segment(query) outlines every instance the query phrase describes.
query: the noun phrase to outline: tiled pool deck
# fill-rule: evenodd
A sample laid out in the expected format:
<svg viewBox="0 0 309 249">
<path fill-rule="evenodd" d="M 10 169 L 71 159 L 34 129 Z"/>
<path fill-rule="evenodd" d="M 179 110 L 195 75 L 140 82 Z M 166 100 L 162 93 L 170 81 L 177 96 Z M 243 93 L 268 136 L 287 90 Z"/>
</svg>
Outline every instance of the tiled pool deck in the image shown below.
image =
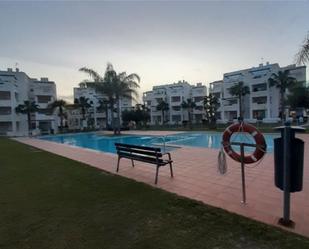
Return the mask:
<svg viewBox="0 0 309 249">
<path fill-rule="evenodd" d="M 261 163 L 254 167 L 250 165 L 246 168 L 247 204 L 245 205 L 241 204 L 242 193 L 241 192 L 241 184 L 240 165 L 227 157 L 228 169 L 228 173 L 222 176 L 218 173 L 217 166 L 217 162 L 218 150 L 213 149 L 195 148 L 185 147 L 171 151 L 174 162 L 174 178 L 170 179 L 168 166 L 160 169 L 158 186 L 154 185 L 155 169 L 152 165 L 136 162 L 133 169 L 130 161 L 125 159 L 121 160 L 119 175 L 121 175 L 189 198 L 198 200 L 210 205 L 216 206 L 241 215 L 270 224 L 278 226 L 277 221 L 282 215 L 282 192 L 274 186 L 273 154 L 269 154 L 265 156 Z M 18 138 L 17 141 L 63 156 L 75 160 L 82 162 L 106 171 L 116 174 L 115 170 L 117 161 L 117 154 L 105 153 L 37 139 L 27 138 Z M 305 155 L 304 172 L 303 191 L 291 194 L 291 218 L 296 224 L 294 229 L 287 229 L 292 231 L 309 237 L 309 135 L 302 134 L 297 136 L 305 141 Z M 172 134 L 170 132 L 158 131 L 136 132 L 133 134 L 162 135 Z"/>
</svg>

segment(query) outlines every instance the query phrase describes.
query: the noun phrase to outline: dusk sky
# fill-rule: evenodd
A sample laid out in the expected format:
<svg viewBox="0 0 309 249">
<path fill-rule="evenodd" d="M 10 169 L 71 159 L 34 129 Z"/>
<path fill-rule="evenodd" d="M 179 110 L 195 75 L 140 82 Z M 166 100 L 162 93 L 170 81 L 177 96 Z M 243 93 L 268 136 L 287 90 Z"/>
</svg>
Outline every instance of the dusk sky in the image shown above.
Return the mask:
<svg viewBox="0 0 309 249">
<path fill-rule="evenodd" d="M 0 2 L 0 69 L 14 67 L 17 62 L 20 69 L 32 77 L 46 76 L 57 83 L 58 96 L 69 98 L 73 96 L 73 88 L 87 76 L 77 71 L 81 67 L 86 66 L 94 69 L 103 74 L 107 62 L 111 62 L 118 72 L 137 73 L 141 76 L 141 92 L 151 89 L 153 85 L 176 82 L 183 79 L 191 83 L 201 82 L 207 84 L 212 81 L 222 79 L 223 73 L 255 66 L 262 62 L 278 63 L 283 66 L 294 63 L 294 57 L 309 29 L 309 1 L 277 2 L 234 2 L 229 1 L 221 2 L 152 2 L 148 1 L 138 2 L 86 2 Z"/>
</svg>

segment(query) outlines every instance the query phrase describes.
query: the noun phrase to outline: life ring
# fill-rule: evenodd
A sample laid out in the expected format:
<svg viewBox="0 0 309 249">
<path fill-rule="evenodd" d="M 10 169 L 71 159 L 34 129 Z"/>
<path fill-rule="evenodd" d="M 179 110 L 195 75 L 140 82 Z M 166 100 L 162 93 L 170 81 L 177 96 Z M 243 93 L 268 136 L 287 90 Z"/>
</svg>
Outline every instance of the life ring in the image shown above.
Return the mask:
<svg viewBox="0 0 309 249">
<path fill-rule="evenodd" d="M 246 132 L 250 134 L 254 139 L 257 146 L 253 154 L 245 156 L 243 160 L 244 164 L 249 164 L 254 163 L 258 161 L 263 157 L 266 152 L 267 147 L 264 136 L 253 126 L 252 125 L 241 122 L 240 123 L 236 123 L 231 125 L 227 127 L 223 134 L 222 140 L 223 147 L 225 151 L 230 157 L 236 161 L 241 162 L 241 155 L 234 151 L 230 143 L 230 140 L 233 133 L 238 132 Z"/>
</svg>

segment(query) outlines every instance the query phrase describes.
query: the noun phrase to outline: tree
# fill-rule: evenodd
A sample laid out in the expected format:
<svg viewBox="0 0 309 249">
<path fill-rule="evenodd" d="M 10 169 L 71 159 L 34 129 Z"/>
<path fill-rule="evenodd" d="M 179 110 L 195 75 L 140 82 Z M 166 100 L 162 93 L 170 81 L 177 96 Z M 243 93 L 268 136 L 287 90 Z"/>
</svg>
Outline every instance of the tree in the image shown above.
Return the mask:
<svg viewBox="0 0 309 249">
<path fill-rule="evenodd" d="M 145 127 L 147 123 L 150 119 L 149 111 L 147 107 L 144 105 L 140 104 L 136 104 L 136 106 L 131 110 L 124 110 L 122 113 L 122 118 L 123 122 L 127 124 L 128 123 L 131 121 L 133 121 L 135 122 L 137 126 L 139 126 L 141 122 L 142 122 Z"/>
<path fill-rule="evenodd" d="M 82 97 L 79 98 L 74 100 L 74 105 L 78 108 L 80 108 L 82 116 L 82 121 L 85 121 L 86 119 L 86 114 L 88 110 L 91 106 L 91 105 L 88 98 L 82 96 Z"/>
<path fill-rule="evenodd" d="M 106 128 L 108 128 L 108 112 L 109 104 L 108 100 L 104 99 L 103 100 L 99 100 L 99 106 L 97 108 L 98 111 L 105 113 L 106 119 L 105 118 L 106 124 Z"/>
<path fill-rule="evenodd" d="M 22 104 L 18 105 L 15 109 L 16 113 L 27 114 L 28 128 L 29 135 L 31 135 L 31 129 L 32 131 L 31 124 L 31 114 L 39 111 L 39 107 L 38 106 L 35 102 L 36 101 L 24 101 L 24 104 Z"/>
<path fill-rule="evenodd" d="M 85 88 L 89 87 L 95 89 L 97 93 L 99 93 L 106 96 L 108 100 L 108 108 L 110 109 L 111 115 L 111 125 L 115 134 L 114 115 L 114 110 L 115 98 L 114 91 L 113 87 L 116 81 L 116 73 L 113 69 L 112 65 L 108 64 L 104 74 L 104 76 L 102 76 L 92 69 L 84 67 L 79 69 L 79 71 L 83 72 L 89 75 L 89 76 L 91 80 L 85 80 L 80 83 L 80 87 Z M 108 114 L 107 116 L 107 125 L 108 123 Z"/>
<path fill-rule="evenodd" d="M 188 98 L 187 101 L 183 101 L 181 105 L 182 108 L 186 110 L 187 110 L 188 114 L 188 120 L 190 127 L 192 124 L 192 113 L 194 108 L 196 108 L 196 104 L 192 99 Z"/>
<path fill-rule="evenodd" d="M 150 119 L 150 115 L 149 111 L 150 111 L 145 105 L 141 104 L 136 104 L 135 109 L 135 115 L 140 118 L 139 119 L 137 123 L 142 122 L 144 126 L 145 128 L 146 126 L 148 121 L 149 123 Z"/>
<path fill-rule="evenodd" d="M 296 55 L 296 63 L 299 64 L 307 64 L 305 63 L 309 62 L 309 31 L 307 35 L 307 36 L 304 40 L 299 51 Z"/>
<path fill-rule="evenodd" d="M 112 65 L 108 62 L 104 77 L 100 76 L 97 72 L 91 69 L 84 67 L 79 70 L 86 73 L 87 73 L 93 81 L 83 81 L 81 85 L 88 87 L 95 87 L 96 91 L 103 94 L 107 96 L 112 116 L 112 126 L 114 130 L 114 134 L 120 134 L 120 117 L 121 113 L 120 106 L 120 100 L 126 98 L 132 100 L 136 99 L 138 94 L 136 89 L 139 87 L 140 77 L 136 74 L 130 74 L 128 75 L 124 72 L 117 74 Z M 117 123 L 115 127 L 114 110 L 114 106 L 116 103 L 117 117 Z"/>
<path fill-rule="evenodd" d="M 285 70 L 283 71 L 279 71 L 276 75 L 274 72 L 268 80 L 269 86 L 278 88 L 280 92 L 280 108 L 279 115 L 283 122 L 285 119 L 285 115 L 284 117 L 285 109 L 285 105 L 286 99 L 285 101 L 286 90 L 291 89 L 297 82 L 295 78 L 289 76 L 290 73 L 289 70 Z"/>
<path fill-rule="evenodd" d="M 64 111 L 64 110 L 67 105 L 66 101 L 60 99 L 55 101 L 49 105 L 49 108 L 53 111 L 57 109 L 58 109 L 58 115 L 60 118 L 60 129 L 62 130 L 64 127 L 64 119 L 66 115 Z"/>
<path fill-rule="evenodd" d="M 207 97 L 206 95 L 203 102 L 206 116 L 206 120 L 210 123 L 215 123 L 216 121 L 216 113 L 219 107 L 219 103 L 217 97 L 216 98 L 213 94 L 209 94 Z"/>
<path fill-rule="evenodd" d="M 168 103 L 163 100 L 160 100 L 157 106 L 156 107 L 157 111 L 161 111 L 162 115 L 162 124 L 166 123 L 165 122 L 165 112 L 169 110 L 169 106 Z"/>
<path fill-rule="evenodd" d="M 230 95 L 234 96 L 238 98 L 239 110 L 239 119 L 242 120 L 243 118 L 243 107 L 242 105 L 243 101 L 243 97 L 248 94 L 250 94 L 250 90 L 249 87 L 244 85 L 244 82 L 241 81 L 239 82 L 233 86 L 229 88 L 229 91 Z"/>
<path fill-rule="evenodd" d="M 287 97 L 287 102 L 293 109 L 302 108 L 309 109 L 309 88 L 301 84 L 297 85 L 299 86 L 294 87 L 289 90 L 289 94 Z"/>
<path fill-rule="evenodd" d="M 121 116 L 120 101 L 123 99 L 127 99 L 131 100 L 136 101 L 138 96 L 137 88 L 139 88 L 140 77 L 136 74 L 134 73 L 127 75 L 126 72 L 123 72 L 119 74 L 118 73 L 116 83 L 114 86 L 114 90 L 115 98 L 117 106 L 117 134 L 120 134 L 120 114 Z"/>
</svg>

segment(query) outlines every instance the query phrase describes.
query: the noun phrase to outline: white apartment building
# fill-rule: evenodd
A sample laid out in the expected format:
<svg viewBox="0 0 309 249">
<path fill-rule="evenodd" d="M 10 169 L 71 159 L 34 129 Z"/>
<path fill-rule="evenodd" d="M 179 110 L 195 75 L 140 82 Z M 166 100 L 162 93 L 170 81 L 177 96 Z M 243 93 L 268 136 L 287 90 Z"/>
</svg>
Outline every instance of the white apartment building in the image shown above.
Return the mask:
<svg viewBox="0 0 309 249">
<path fill-rule="evenodd" d="M 100 101 L 107 100 L 106 96 L 99 93 L 93 88 L 87 88 L 77 87 L 73 89 L 74 93 L 74 99 L 78 99 L 82 97 L 89 99 L 89 103 L 91 106 L 87 111 L 86 116 L 86 120 L 83 120 L 80 108 L 69 108 L 68 113 L 68 123 L 69 129 L 79 129 L 84 128 L 90 125 L 94 128 L 99 129 L 108 128 L 105 126 L 111 126 L 112 114 L 109 109 L 107 117 L 105 111 L 99 109 Z M 135 104 L 133 100 L 126 98 L 120 99 L 120 104 L 121 114 L 125 110 L 130 110 Z M 115 111 L 113 114 L 116 119 L 117 116 Z M 116 103 L 115 108 L 116 110 Z"/>
<path fill-rule="evenodd" d="M 204 116 L 203 100 L 207 93 L 206 88 L 202 83 L 198 83 L 195 85 L 191 85 L 185 81 L 180 81 L 176 83 L 161 85 L 153 87 L 152 91 L 148 91 L 143 94 L 143 100 L 145 105 L 149 108 L 150 112 L 151 122 L 150 120 L 151 125 L 160 124 L 163 122 L 162 111 L 157 111 L 157 106 L 162 100 L 168 103 L 169 109 L 165 112 L 164 122 L 171 124 L 180 124 L 184 121 L 188 121 L 188 114 L 187 110 L 184 110 L 181 105 L 183 101 L 190 99 L 196 104 L 196 108 L 194 108 L 192 113 L 193 117 L 193 122 L 200 122 L 203 120 Z"/>
<path fill-rule="evenodd" d="M 32 119 L 31 128 L 34 133 L 50 133 L 52 130 L 57 133 L 57 115 L 54 115 L 47 110 L 47 106 L 55 100 L 56 100 L 56 86 L 54 82 L 48 80 L 48 78 L 42 78 L 39 80 L 31 78 L 25 73 L 18 70 L 17 68 L 14 72 L 10 67 L 6 71 L 0 70 L 0 135 L 15 136 L 23 136 L 28 135 L 28 123 L 26 114 L 16 114 L 15 109 L 19 104 L 23 104 L 26 101 L 35 101 L 39 107 L 40 111 L 31 115 L 31 121 Z"/>
<path fill-rule="evenodd" d="M 297 81 L 302 82 L 306 82 L 306 66 L 301 66 L 291 65 L 284 67 L 280 67 L 278 63 L 270 64 L 267 62 L 265 65 L 261 64 L 257 67 L 226 73 L 223 76 L 223 80 L 217 81 L 210 83 L 209 92 L 218 98 L 220 105 L 216 115 L 217 121 L 225 123 L 229 121 L 233 121 L 239 117 L 239 107 L 238 100 L 235 96 L 231 96 L 229 92 L 229 88 L 241 81 L 250 88 L 250 93 L 244 97 L 243 103 L 244 111 L 243 109 L 244 120 L 251 122 L 255 122 L 258 120 L 263 120 L 263 122 L 275 122 L 279 121 L 280 94 L 278 88 L 269 86 L 268 81 L 272 74 L 280 71 L 289 70 L 290 72 L 290 76 L 296 78 Z"/>
</svg>

